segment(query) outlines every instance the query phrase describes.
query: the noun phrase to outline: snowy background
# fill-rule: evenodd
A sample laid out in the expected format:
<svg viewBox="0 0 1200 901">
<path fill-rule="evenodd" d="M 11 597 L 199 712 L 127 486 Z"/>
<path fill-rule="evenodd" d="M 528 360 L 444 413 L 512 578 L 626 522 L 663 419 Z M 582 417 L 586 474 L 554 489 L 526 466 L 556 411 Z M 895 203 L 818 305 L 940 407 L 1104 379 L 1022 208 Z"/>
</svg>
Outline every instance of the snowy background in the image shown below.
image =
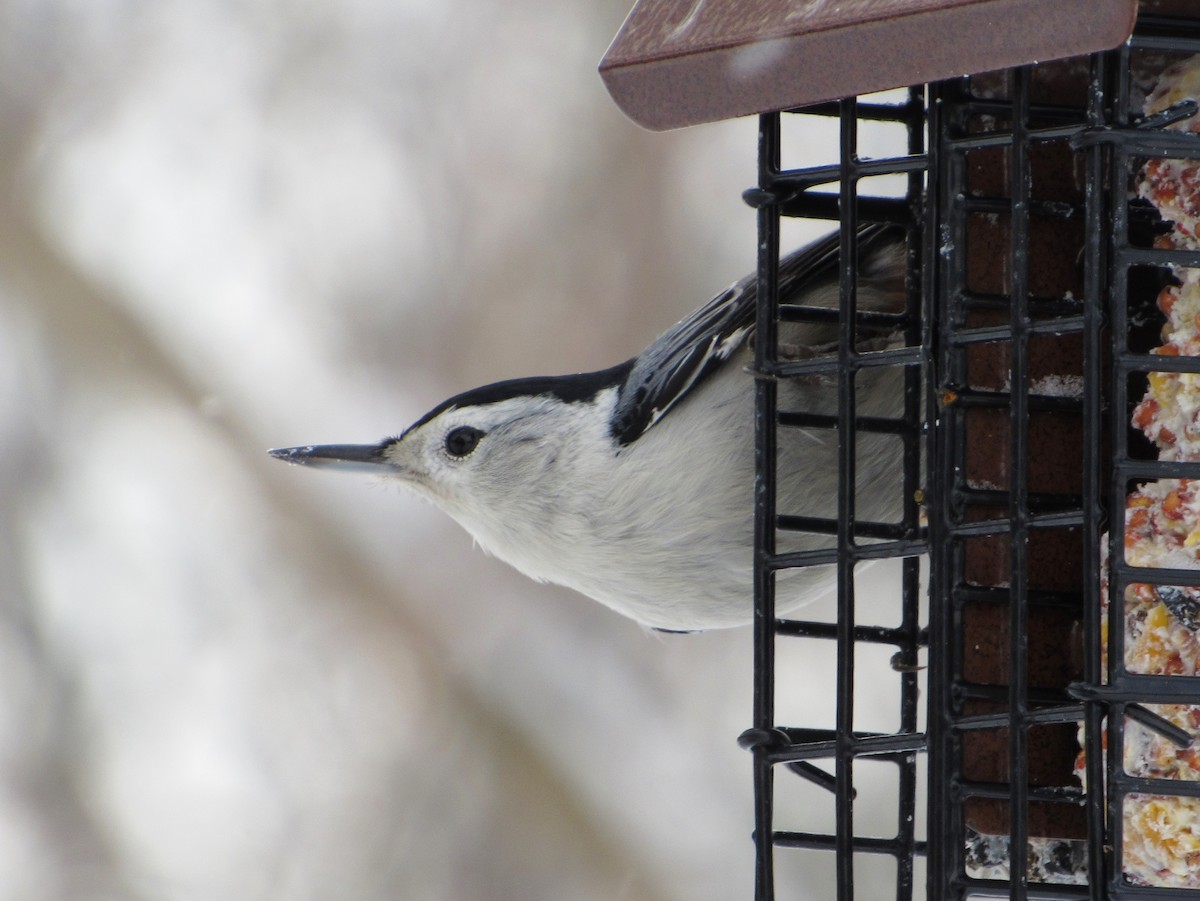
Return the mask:
<svg viewBox="0 0 1200 901">
<path fill-rule="evenodd" d="M 754 216 L 739 194 L 755 180 L 755 121 L 745 120 L 655 136 L 627 122 L 606 95 L 595 68 L 630 1 L 483 3 L 454 0 L 252 0 L 0 0 L 0 497 L 0 899 L 726 899 L 749 896 L 752 870 L 750 757 L 734 743 L 750 717 L 750 631 L 657 637 L 580 597 L 529 582 L 479 553 L 446 517 L 397 490 L 366 479 L 287 468 L 264 455 L 269 446 L 378 439 L 397 432 L 444 396 L 498 378 L 598 368 L 621 360 L 754 264 Z M 831 723 L 832 657 L 781 662 L 811 693 L 811 723 Z M 781 897 L 824 897 L 830 866 L 780 867 Z M 830 796 L 791 784 L 802 827 L 830 828 Z"/>
</svg>

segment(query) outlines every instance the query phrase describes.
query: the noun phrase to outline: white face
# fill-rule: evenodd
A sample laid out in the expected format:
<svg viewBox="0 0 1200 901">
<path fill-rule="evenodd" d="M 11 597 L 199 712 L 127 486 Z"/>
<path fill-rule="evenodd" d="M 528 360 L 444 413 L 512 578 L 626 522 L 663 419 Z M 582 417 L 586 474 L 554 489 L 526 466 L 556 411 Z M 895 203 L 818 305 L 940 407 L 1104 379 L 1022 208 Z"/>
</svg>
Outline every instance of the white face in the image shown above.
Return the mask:
<svg viewBox="0 0 1200 901">
<path fill-rule="evenodd" d="M 578 405 L 565 405 L 554 398 L 527 398 L 449 409 L 420 424 L 386 446 L 382 455 L 395 467 L 395 475 L 426 495 L 475 533 L 478 522 L 509 518 L 526 505 L 531 496 L 543 495 L 549 474 L 554 470 L 571 443 L 573 431 L 564 420 L 575 418 Z"/>
<path fill-rule="evenodd" d="M 371 445 L 314 445 L 271 450 L 271 455 L 288 463 L 365 471 L 399 480 L 430 500 L 464 527 L 482 548 L 534 578 L 568 584 L 580 551 L 596 541 L 594 526 L 595 511 L 605 504 L 612 485 L 611 466 L 618 453 L 608 426 L 618 389 L 604 385 L 591 392 L 587 381 L 573 399 L 550 393 L 484 397 L 474 404 L 466 396 L 452 399 L 420 420 L 400 437 Z M 495 396 L 514 387 L 501 383 L 471 393 Z"/>
</svg>

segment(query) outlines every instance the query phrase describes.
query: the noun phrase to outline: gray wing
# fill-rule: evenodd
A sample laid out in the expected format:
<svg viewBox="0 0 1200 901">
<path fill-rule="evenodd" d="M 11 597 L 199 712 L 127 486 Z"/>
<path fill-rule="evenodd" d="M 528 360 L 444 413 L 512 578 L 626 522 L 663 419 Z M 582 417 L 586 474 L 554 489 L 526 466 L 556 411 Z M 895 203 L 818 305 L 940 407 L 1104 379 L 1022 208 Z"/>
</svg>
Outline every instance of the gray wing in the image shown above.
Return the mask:
<svg viewBox="0 0 1200 901">
<path fill-rule="evenodd" d="M 628 445 L 643 434 L 743 346 L 752 333 L 756 317 L 757 278 L 754 273 L 742 279 L 661 335 L 635 360 L 621 389 L 613 419 L 613 436 L 619 445 Z M 779 297 L 781 303 L 804 303 L 805 297 L 824 287 L 837 290 L 839 236 L 837 231 L 782 258 L 779 265 Z M 860 270 L 871 269 L 871 257 L 895 248 L 903 237 L 903 230 L 893 226 L 868 225 L 859 229 Z"/>
</svg>

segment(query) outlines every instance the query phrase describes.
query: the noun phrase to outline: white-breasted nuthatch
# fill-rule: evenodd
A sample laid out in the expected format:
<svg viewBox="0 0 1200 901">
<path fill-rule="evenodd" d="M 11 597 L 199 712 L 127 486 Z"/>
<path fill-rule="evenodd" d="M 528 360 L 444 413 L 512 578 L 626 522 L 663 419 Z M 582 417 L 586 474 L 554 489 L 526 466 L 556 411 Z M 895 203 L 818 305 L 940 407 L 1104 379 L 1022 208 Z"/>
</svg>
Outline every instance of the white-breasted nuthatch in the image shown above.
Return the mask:
<svg viewBox="0 0 1200 901">
<path fill-rule="evenodd" d="M 482 548 L 535 580 L 568 586 L 656 630 L 690 631 L 746 624 L 751 619 L 754 479 L 754 382 L 751 347 L 757 296 L 756 278 L 750 275 L 655 339 L 640 355 L 603 371 L 505 381 L 470 390 L 443 401 L 401 434 L 376 444 L 305 446 L 270 450 L 271 455 L 289 463 L 366 470 L 396 479 L 434 502 L 468 531 Z M 830 516 L 837 510 L 836 432 L 826 429 L 780 428 L 777 460 L 778 512 Z M 859 231 L 857 306 L 864 311 L 903 312 L 905 300 L 903 238 L 898 228 L 866 226 Z M 879 433 L 860 432 L 857 441 L 858 518 L 893 521 L 901 510 L 901 468 L 899 448 Z M 781 303 L 838 307 L 838 236 L 834 234 L 782 258 L 778 276 Z M 861 370 L 856 377 L 857 416 L 897 416 L 901 410 L 901 380 L 885 366 Z M 837 379 L 824 374 L 779 381 L 779 408 L 828 415 L 838 412 Z M 838 344 L 835 323 L 780 324 L 780 356 L 800 359 L 833 354 Z M 784 613 L 822 592 L 833 580 L 828 567 L 782 571 L 777 578 L 777 609 Z M 828 537 L 780 532 L 780 550 L 804 549 L 829 541 Z"/>
</svg>

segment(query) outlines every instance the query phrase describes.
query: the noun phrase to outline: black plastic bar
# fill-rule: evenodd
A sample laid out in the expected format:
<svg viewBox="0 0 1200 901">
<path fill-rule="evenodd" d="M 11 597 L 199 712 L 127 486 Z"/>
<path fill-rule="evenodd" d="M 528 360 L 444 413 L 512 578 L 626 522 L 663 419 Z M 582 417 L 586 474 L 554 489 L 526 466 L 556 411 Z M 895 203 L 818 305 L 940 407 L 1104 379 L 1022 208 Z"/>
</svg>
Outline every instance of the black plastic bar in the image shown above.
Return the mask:
<svg viewBox="0 0 1200 901">
<path fill-rule="evenodd" d="M 1178 747 L 1186 749 L 1192 745 L 1192 737 L 1186 730 L 1179 727 L 1140 704 L 1126 704 L 1125 711 L 1127 717 L 1143 726 L 1156 732 L 1171 741 Z"/>
<path fill-rule="evenodd" d="M 852 636 L 856 621 L 854 568 L 856 561 L 847 551 L 855 545 L 854 526 L 856 495 L 857 443 L 855 439 L 857 354 L 855 324 L 857 305 L 857 180 L 858 176 L 856 98 L 841 100 L 839 172 L 840 206 L 839 288 L 842 319 L 839 329 L 838 360 L 838 492 L 837 629 L 836 723 L 835 774 L 837 781 L 835 816 L 837 901 L 854 901 L 854 848 L 854 790 L 853 761 L 855 643 Z"/>
<path fill-rule="evenodd" d="M 964 780 L 954 784 L 956 796 L 960 801 L 974 797 L 1007 800 L 1011 799 L 1011 786 L 1007 783 L 983 783 Z M 1028 799 L 1051 803 L 1060 803 L 1080 806 L 1083 802 L 1084 792 L 1078 787 L 1049 786 L 1051 787 L 1031 787 L 1027 789 Z"/>
<path fill-rule="evenodd" d="M 775 552 L 775 494 L 777 383 L 773 378 L 759 377 L 756 381 L 755 416 L 754 615 L 753 623 L 754 653 L 753 725 L 757 731 L 774 729 L 774 623 L 775 619 L 774 570 L 768 563 Z M 776 309 L 778 301 L 779 220 L 777 208 L 769 203 L 758 206 L 758 301 L 755 342 L 755 365 L 760 373 L 774 366 L 777 357 L 778 329 Z M 753 749 L 755 812 L 755 901 L 774 901 L 773 845 L 773 766 L 762 746 Z M 768 192 L 780 165 L 780 122 L 778 113 L 760 116 L 759 132 L 759 187 Z"/>
<path fill-rule="evenodd" d="M 954 392 L 952 403 L 957 407 L 986 407 L 1000 409 L 1008 408 L 1009 395 L 983 389 L 959 389 Z M 1030 412 L 1080 413 L 1083 406 L 1079 397 L 1030 394 L 1028 400 Z M 948 341 L 953 347 L 958 342 Z"/>
<path fill-rule="evenodd" d="M 854 630 L 854 640 L 858 642 L 905 646 L 911 641 L 921 647 L 927 640 L 923 632 L 919 630 L 916 636 L 911 635 L 907 628 L 891 628 L 863 625 L 857 625 Z M 815 622 L 799 620 L 781 619 L 776 622 L 776 633 L 781 636 L 808 637 L 836 639 L 836 623 Z"/>
<path fill-rule="evenodd" d="M 1085 525 L 1082 531 L 1084 576 L 1083 619 L 1084 681 L 1093 686 L 1101 683 L 1101 565 L 1100 552 L 1105 511 L 1101 470 L 1103 430 L 1103 331 L 1108 269 L 1107 224 L 1111 216 L 1109 193 L 1103 189 L 1106 172 L 1104 147 L 1097 143 L 1085 149 L 1085 217 L 1083 339 L 1084 343 L 1083 437 L 1084 449 L 1082 484 Z M 1089 900 L 1102 901 L 1108 857 L 1105 848 L 1108 839 L 1103 790 L 1085 791 L 1088 851 Z M 1091 57 L 1087 118 L 1089 129 L 1100 129 L 1106 125 L 1110 114 L 1107 101 L 1113 69 L 1111 54 L 1100 53 Z M 1092 699 L 1084 703 L 1084 748 L 1102 748 L 1105 705 Z M 1101 754 L 1085 753 L 1085 784 L 1095 787 L 1103 785 L 1104 767 Z"/>
<path fill-rule="evenodd" d="M 1187 268 L 1195 268 L 1200 265 L 1200 252 L 1196 251 L 1153 247 L 1122 246 L 1113 250 L 1115 263 L 1119 270 L 1135 266 L 1162 266 L 1171 264 Z M 1121 132 L 1109 132 L 1110 136 L 1114 134 L 1124 134 Z M 1126 165 L 1130 161 L 1126 157 Z M 1133 211 L 1127 211 L 1126 216 Z"/>
<path fill-rule="evenodd" d="M 925 853 L 925 843 L 909 843 L 902 838 L 890 839 L 863 837 L 854 837 L 852 845 L 853 852 L 891 855 L 901 860 L 911 860 L 911 855 Z M 777 832 L 774 841 L 781 846 L 819 850 L 832 850 L 838 848 L 837 836 L 816 833 L 794 832 Z"/>
<path fill-rule="evenodd" d="M 871 757 L 924 749 L 925 737 L 922 733 L 873 735 L 863 737 L 843 733 L 839 730 L 834 737 L 821 741 L 813 741 L 771 748 L 765 752 L 776 763 L 827 758 L 835 755 L 844 756 L 848 761 L 858 757 Z"/>
<path fill-rule="evenodd" d="M 1125 883 L 1114 883 L 1120 886 L 1114 893 L 1099 895 L 1103 899 L 1117 899 L 1117 901 L 1200 901 L 1200 890 L 1194 889 L 1140 887 Z"/>
<path fill-rule="evenodd" d="M 1133 583 L 1145 583 L 1157 585 L 1192 585 L 1196 580 L 1196 570 L 1184 569 L 1145 567 L 1136 567 L 1122 562 L 1110 568 L 1114 577 L 1127 585 Z M 1148 677 L 1149 678 L 1177 678 L 1173 676 Z"/>
<path fill-rule="evenodd" d="M 1173 51 L 1177 53 L 1200 52 L 1200 32 L 1197 28 L 1195 21 L 1181 20 L 1172 17 L 1143 14 L 1139 16 L 1137 29 L 1129 42 L 1133 48 Z"/>
<path fill-rule="evenodd" d="M 959 207 L 964 213 L 1008 214 L 1012 207 L 1011 199 L 1003 198 L 981 197 L 964 197 Z M 1032 201 L 1028 204 L 1030 212 L 1040 217 L 1050 219 L 1071 220 L 1079 218 L 1081 212 L 1073 205 L 1059 201 Z"/>
<path fill-rule="evenodd" d="M 1141 482 L 1167 478 L 1192 479 L 1200 478 L 1200 463 L 1189 461 L 1163 461 L 1127 460 L 1117 464 L 1114 470 L 1115 477 L 1124 482 L 1127 491 L 1130 482 L 1136 481 Z"/>
<path fill-rule="evenodd" d="M 1124 353 L 1118 362 L 1118 371 L 1123 374 L 1157 371 L 1162 372 L 1200 372 L 1200 358 L 1184 356 L 1171 356 L 1146 354 Z"/>
<path fill-rule="evenodd" d="M 785 411 L 780 411 L 776 420 L 780 426 L 789 427 L 827 429 L 837 428 L 837 417 L 832 415 Z M 857 432 L 872 432 L 886 434 L 908 435 L 912 433 L 911 421 L 906 419 L 891 419 L 876 417 L 858 417 L 855 421 L 854 426 Z"/>
<path fill-rule="evenodd" d="M 1016 136 L 1019 132 L 1021 142 L 1049 141 L 1067 139 L 1077 135 L 1081 125 L 1073 123 L 1049 127 L 1030 127 L 1027 107 L 1022 106 L 1025 113 L 1021 126 L 1008 132 L 1002 130 L 990 131 L 953 138 L 949 143 L 956 150 L 962 151 L 995 148 L 1008 149 L 1019 141 Z M 1015 108 L 1020 98 L 1014 98 L 1013 105 L 1010 109 Z M 1026 91 L 1024 99 L 1029 97 Z M 1009 72 L 1021 71 L 1015 69 Z"/>
<path fill-rule="evenodd" d="M 794 760 L 785 764 L 788 770 L 832 793 L 836 790 L 836 777 L 805 760 Z"/>
<path fill-rule="evenodd" d="M 1028 632 L 1029 612 L 1026 600 L 1029 585 L 1028 548 L 1032 523 L 1027 504 L 1029 451 L 1028 342 L 1029 251 L 1030 217 L 1028 205 L 1032 189 L 1032 171 L 1030 162 L 1029 95 L 1031 69 L 1023 66 L 1010 72 L 1010 89 L 1013 102 L 1012 142 L 1009 152 L 1011 210 L 1010 265 L 1011 332 L 1010 357 L 1011 409 L 1010 417 L 1009 516 L 1012 526 L 1010 545 L 1010 579 L 1012 598 L 1009 610 L 1009 740 L 1010 824 L 1009 862 L 1012 901 L 1025 901 L 1028 896 L 1028 802 L 1030 789 L 1028 775 Z"/>
<path fill-rule="evenodd" d="M 1194 704 L 1197 696 L 1195 677 L 1176 675 L 1146 675 L 1122 673 L 1101 686 L 1090 688 L 1089 693 L 1081 696 L 1105 701 L 1111 704 L 1124 703 Z"/>
<path fill-rule="evenodd" d="M 1079 704 L 1071 703 L 1067 699 L 1059 698 L 1047 702 L 1062 705 L 1039 709 L 1031 709 L 1026 713 L 1025 720 L 1031 725 L 1040 725 L 1078 722 L 1083 716 L 1083 707 Z M 993 729 L 1007 725 L 1008 719 L 1007 714 L 979 714 L 959 718 L 953 725 L 954 729 L 961 731 L 976 729 Z M 1039 703 L 1037 696 L 1031 696 L 1031 703 Z M 968 697 L 969 693 L 964 685 L 963 695 Z"/>
<path fill-rule="evenodd" d="M 989 536 L 1012 533 L 1016 527 L 1010 516 L 971 522 L 952 521 L 945 524 L 946 531 L 957 538 Z M 1030 529 L 1039 528 L 1047 529 L 1076 527 L 1082 524 L 1083 516 L 1078 510 L 1043 514 L 1027 514 L 1022 517 L 1022 528 Z M 954 492 L 961 497 L 966 492 Z"/>
<path fill-rule="evenodd" d="M 856 369 L 901 365 L 919 366 L 923 364 L 925 357 L 923 349 L 918 347 L 901 347 L 884 350 L 864 352 L 851 351 L 847 359 L 854 359 Z M 815 374 L 840 374 L 839 363 L 819 358 L 769 365 L 763 372 L 779 377 L 794 377 Z"/>
<path fill-rule="evenodd" d="M 1128 205 L 1117 201 L 1112 205 L 1109 238 L 1113 261 L 1110 272 L 1111 313 L 1114 349 L 1110 388 L 1114 413 L 1111 419 L 1110 436 L 1114 465 L 1108 497 L 1118 527 L 1108 529 L 1108 559 L 1110 567 L 1109 596 L 1123 598 L 1124 590 L 1114 579 L 1113 567 L 1123 561 L 1123 528 L 1126 487 L 1119 475 L 1120 464 L 1129 459 L 1128 426 L 1123 413 L 1129 409 L 1127 396 L 1128 380 L 1121 371 L 1121 354 L 1127 351 L 1128 318 L 1127 267 L 1141 261 L 1130 253 Z M 1106 799 L 1107 851 L 1103 882 L 1107 894 L 1119 897 L 1123 884 L 1123 812 L 1117 789 L 1124 772 L 1124 713 L 1121 704 L 1109 702 L 1106 709 L 1107 741 L 1098 747 L 1106 748 L 1103 787 Z M 1121 74 L 1111 82 L 1111 125 L 1117 132 L 1131 125 L 1128 71 L 1131 67 L 1130 49 L 1126 46 L 1117 52 L 1117 68 Z M 1124 657 L 1124 628 L 1108 628 L 1107 671 L 1101 675 L 1111 686 L 1121 670 Z M 1109 170 L 1107 174 L 1111 184 L 1127 184 L 1130 171 L 1130 159 L 1125 149 L 1129 144 L 1117 144 L 1108 148 Z M 1099 748 L 1093 746 L 1088 753 L 1095 754 Z"/>
<path fill-rule="evenodd" d="M 779 308 L 780 321 L 817 322 L 837 323 L 840 318 L 840 311 L 834 308 L 815 306 L 807 306 L 788 304 L 781 304 Z M 892 329 L 904 325 L 908 315 L 880 311 L 860 310 L 856 316 L 856 322 L 861 325 L 875 325 L 885 328 Z"/>
<path fill-rule="evenodd" d="M 905 637 L 891 665 L 900 670 L 900 733 L 918 734 L 920 695 L 918 649 L 927 646 L 928 632 L 921 622 L 921 601 L 923 592 L 920 558 L 909 557 L 902 560 L 901 613 L 900 631 Z M 927 844 L 916 840 L 917 768 L 918 754 L 910 752 L 904 756 L 899 767 L 896 836 L 899 846 L 910 850 L 897 856 L 896 901 L 911 901 L 914 889 L 916 856 L 925 853 Z M 920 280 L 910 278 L 907 283 L 905 344 L 924 348 L 922 368 L 904 368 L 904 422 L 924 424 L 924 387 L 931 373 L 925 295 Z M 903 465 L 904 470 L 902 519 L 911 537 L 924 536 L 920 498 L 924 494 L 922 429 L 914 429 L 904 435 Z M 924 90 L 910 87 L 908 105 L 913 117 L 909 119 L 907 154 L 922 155 L 926 162 L 926 169 L 908 171 L 906 196 L 913 210 L 923 206 L 929 157 L 926 152 Z M 918 232 L 913 231 L 907 247 L 906 270 L 919 271 L 922 262 L 923 243 Z M 923 752 L 928 740 L 923 736 L 922 747 Z"/>
<path fill-rule="evenodd" d="M 1026 495 L 1028 507 L 1032 516 L 1054 516 L 1065 517 L 1062 521 L 1080 519 L 1080 497 L 1071 495 L 1035 494 L 1031 493 Z M 1009 492 L 1001 489 L 988 489 L 967 487 L 958 489 L 955 493 L 956 499 L 965 504 L 1004 506 L 1008 503 Z"/>
<path fill-rule="evenodd" d="M 1119 525 L 1109 529 L 1108 556 L 1110 571 L 1109 596 L 1124 597 L 1124 590 L 1110 579 L 1116 574 L 1111 569 L 1123 560 L 1124 499 L 1128 488 L 1120 474 L 1121 464 L 1129 459 L 1128 425 L 1122 413 L 1128 409 L 1128 378 L 1122 371 L 1121 353 L 1127 352 L 1128 318 L 1128 266 L 1142 262 L 1138 254 L 1129 253 L 1129 209 L 1127 203 L 1112 203 L 1108 234 L 1111 258 L 1109 284 L 1114 352 L 1110 374 L 1111 403 L 1116 415 L 1111 417 L 1110 440 L 1114 462 L 1109 489 L 1109 503 Z M 1115 789 L 1124 771 L 1124 716 L 1119 703 L 1108 703 L 1105 708 L 1106 738 L 1087 749 L 1088 755 L 1102 756 L 1104 776 L 1100 784 L 1109 789 L 1105 794 L 1105 818 L 1106 830 L 1104 871 L 1092 879 L 1104 885 L 1105 895 L 1114 894 L 1119 897 L 1124 880 L 1122 876 L 1123 812 Z M 1129 89 L 1130 52 L 1128 45 L 1117 51 L 1117 76 L 1110 80 L 1111 124 L 1115 131 L 1130 124 Z M 1124 660 L 1124 629 L 1108 629 L 1108 665 L 1101 678 L 1110 686 L 1122 668 L 1118 661 Z M 1129 157 L 1121 143 L 1108 148 L 1109 173 L 1110 184 L 1122 184 L 1129 179 Z"/>
<path fill-rule="evenodd" d="M 1033 607 L 1048 607 L 1077 610 L 1079 605 L 1078 596 L 1050 591 L 1031 589 L 1028 594 L 1028 603 Z M 1009 603 L 1009 593 L 1006 588 L 982 586 L 962 586 L 957 594 L 962 600 L 979 603 L 1005 604 Z"/>
<path fill-rule="evenodd" d="M 842 184 L 842 179 L 846 170 L 839 164 L 831 164 L 827 166 L 798 170 L 786 170 L 780 173 L 775 182 L 776 189 L 791 189 L 799 192 L 815 186 L 827 184 Z M 913 154 L 905 157 L 854 160 L 853 165 L 856 178 L 905 173 L 912 171 L 925 171 L 929 162 L 923 154 Z M 847 122 L 843 113 L 842 122 Z"/>
<path fill-rule="evenodd" d="M 964 855 L 962 824 L 951 798 L 951 778 L 960 738 L 950 727 L 954 702 L 951 693 L 960 647 L 954 640 L 958 614 L 946 600 L 952 585 L 955 552 L 952 536 L 943 528 L 953 512 L 943 475 L 953 469 L 956 450 L 950 420 L 957 418 L 953 412 L 946 413 L 939 428 L 930 430 L 928 444 L 930 527 L 929 643 L 940 651 L 929 655 L 927 747 L 929 771 L 927 809 L 929 847 L 926 892 L 930 899 L 951 899 L 962 897 L 956 886 Z M 954 205 L 962 155 L 951 152 L 949 136 L 958 123 L 952 118 L 957 84 L 943 83 L 929 87 L 930 175 L 925 229 L 927 240 L 923 261 L 929 316 L 925 339 L 933 346 L 952 322 L 950 296 L 964 289 L 961 266 L 955 265 L 957 254 L 965 239 L 965 220 L 945 215 Z M 966 381 L 951 369 L 954 361 L 939 350 L 936 370 L 926 387 L 926 403 L 930 410 L 939 410 L 944 394 Z"/>
<path fill-rule="evenodd" d="M 1126 778 L 1121 781 L 1121 785 L 1113 793 L 1119 801 L 1129 794 L 1200 798 L 1200 781 L 1142 777 L 1127 774 Z"/>
<path fill-rule="evenodd" d="M 1080 120 L 1080 112 L 1078 108 L 1048 104 L 1031 104 L 1029 108 L 1030 119 L 1036 121 L 1048 121 L 1059 120 L 1065 122 L 1075 122 Z M 974 115 L 985 115 L 1003 119 L 1011 113 L 1010 101 L 1000 99 L 993 100 L 979 96 L 972 96 L 970 100 L 971 110 Z"/>
<path fill-rule="evenodd" d="M 839 205 L 838 196 L 831 192 L 808 191 L 786 201 L 781 208 L 782 215 L 815 219 L 839 220 Z M 911 205 L 902 199 L 889 197 L 875 197 L 859 195 L 858 204 L 862 216 L 872 221 L 906 225 L 913 224 L 913 211 Z"/>
<path fill-rule="evenodd" d="M 1127 117 L 1125 129 L 1121 131 L 1118 139 L 1122 146 L 1123 151 L 1131 156 L 1180 158 L 1185 159 L 1197 157 L 1200 146 L 1200 137 L 1192 133 L 1161 130 L 1144 130 L 1133 127 Z M 1092 137 L 1108 144 L 1115 143 L 1110 134 Z M 1087 145 L 1088 141 L 1082 140 L 1076 143 Z"/>
<path fill-rule="evenodd" d="M 1006 325 L 997 325 L 956 331 L 949 339 L 953 344 L 960 345 L 1010 340 L 1012 336 L 1010 327 Z M 1025 330 L 1025 335 L 1061 335 L 1082 332 L 1085 327 L 1083 316 L 1031 322 Z"/>
<path fill-rule="evenodd" d="M 882 542 L 866 545 L 856 545 L 848 552 L 843 552 L 837 547 L 777 554 L 769 558 L 767 565 L 776 570 L 806 566 L 833 565 L 839 561 L 839 554 L 850 554 L 856 561 L 916 557 L 927 553 L 928 545 L 924 539 L 911 539 L 909 540 Z"/>
<path fill-rule="evenodd" d="M 1051 296 L 1043 297 L 1031 296 L 1029 305 L 1030 313 L 1042 317 L 1060 317 L 1050 319 L 1051 322 L 1070 321 L 1068 317 L 1075 317 L 1082 313 L 1083 305 L 1079 299 Z M 958 300 L 958 307 L 965 311 L 984 309 L 1008 313 L 1007 295 L 996 295 L 976 290 L 965 290 L 960 293 Z M 970 329 L 959 328 L 952 335 L 946 335 L 947 339 L 953 339 L 958 332 L 970 332 Z M 1037 204 L 1031 203 L 1030 208 L 1032 213 L 1037 213 Z M 1072 218 L 1076 218 L 1080 212 L 1072 208 Z M 961 206 L 969 206 L 971 201 L 963 199 Z"/>
<path fill-rule="evenodd" d="M 963 152 L 996 148 L 1008 150 L 1016 140 L 1014 136 L 1019 132 L 1028 143 L 1068 140 L 1077 140 L 1084 122 L 1081 112 L 1077 111 L 1072 121 L 1066 121 L 1050 126 L 1037 126 L 1030 124 L 1035 120 L 1025 105 L 1026 115 L 1019 129 L 992 129 L 981 131 L 972 131 L 968 129 L 961 129 L 948 139 L 948 147 L 956 151 Z M 970 107 L 970 118 L 976 118 L 980 115 L 979 98 L 971 98 L 965 101 Z M 1005 103 L 1011 116 L 1016 105 L 1017 97 Z M 1009 69 L 1009 75 L 1018 69 Z M 965 203 L 973 202 L 964 198 Z"/>
<path fill-rule="evenodd" d="M 920 736 L 883 732 L 857 732 L 852 734 L 853 741 L 860 743 L 885 741 L 890 743 L 888 747 L 876 746 L 871 753 L 886 755 L 898 751 L 914 750 L 919 746 Z M 810 745 L 821 742 L 834 742 L 838 734 L 836 729 L 813 727 L 783 727 L 781 730 L 790 743 Z"/>
<path fill-rule="evenodd" d="M 792 515 L 780 515 L 777 519 L 777 527 L 782 530 L 791 531 L 804 531 L 816 534 L 837 534 L 840 524 L 837 518 L 831 519 L 819 517 Z M 905 525 L 899 524 L 864 522 L 856 522 L 852 525 L 855 538 L 873 538 L 889 540 L 901 540 L 907 537 L 909 530 Z"/>
<path fill-rule="evenodd" d="M 994 701 L 1000 703 L 1006 701 L 1008 696 L 1008 685 L 989 685 L 968 682 L 959 678 L 951 683 L 952 695 L 957 700 L 973 699 Z M 1060 690 L 1052 689 L 1029 689 L 1028 698 L 1030 704 L 1054 707 L 1073 705 L 1079 699 L 1076 695 Z M 960 721 L 970 722 L 974 717 L 958 714 L 949 728 L 958 730 Z M 1007 725 L 1006 717 L 1003 725 Z"/>
<path fill-rule="evenodd" d="M 916 426 L 903 440 L 903 519 L 912 541 L 920 540 L 924 547 L 923 559 L 928 557 L 928 546 L 924 520 L 925 469 L 923 465 L 928 424 L 925 393 L 932 370 L 929 336 L 930 312 L 923 279 L 919 275 L 923 269 L 925 240 L 919 229 L 910 228 L 906 257 L 907 280 L 905 345 L 922 348 L 921 367 L 905 367 L 902 371 L 904 382 L 905 421 Z M 923 585 L 921 559 L 911 555 L 901 559 L 901 630 L 907 637 L 890 663 L 900 674 L 900 734 L 919 735 L 920 684 L 918 651 L 928 642 L 928 626 L 922 622 Z M 899 759 L 896 835 L 899 843 L 911 850 L 897 862 L 896 901 L 911 901 L 914 892 L 916 855 L 927 853 L 927 842 L 917 840 L 917 760 L 924 761 L 913 748 Z M 926 161 L 925 171 L 908 170 L 906 196 L 913 219 L 925 205 L 928 165 L 924 89 L 910 88 L 908 105 L 913 114 L 907 123 L 908 155 L 921 155 Z M 922 751 L 927 748 L 928 738 L 923 736 Z"/>
</svg>

